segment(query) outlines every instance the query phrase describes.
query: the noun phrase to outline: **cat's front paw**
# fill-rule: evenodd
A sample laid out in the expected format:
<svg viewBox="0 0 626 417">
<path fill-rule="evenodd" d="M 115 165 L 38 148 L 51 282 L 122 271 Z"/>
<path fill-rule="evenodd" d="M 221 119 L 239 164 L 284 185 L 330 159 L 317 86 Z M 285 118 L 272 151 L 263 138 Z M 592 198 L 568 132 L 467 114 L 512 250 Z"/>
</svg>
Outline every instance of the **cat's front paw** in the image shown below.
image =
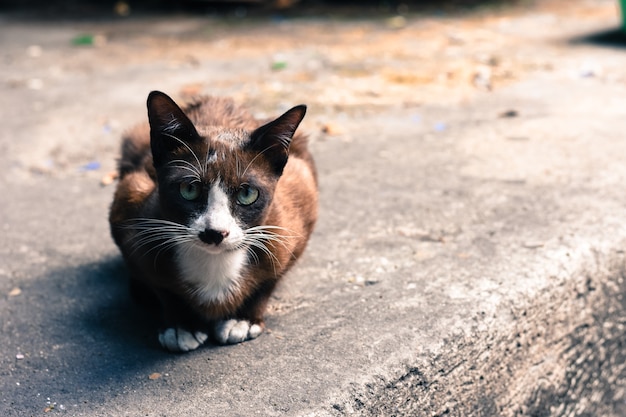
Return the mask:
<svg viewBox="0 0 626 417">
<path fill-rule="evenodd" d="M 263 326 L 259 324 L 253 324 L 246 320 L 229 319 L 218 322 L 215 327 L 215 336 L 217 341 L 221 344 L 234 344 L 257 338 L 263 331 Z"/>
<path fill-rule="evenodd" d="M 186 352 L 197 349 L 200 346 L 208 339 L 208 335 L 199 331 L 191 332 L 182 328 L 179 327 L 175 328 L 168 328 L 159 333 L 159 341 L 162 347 L 173 352 Z"/>
</svg>

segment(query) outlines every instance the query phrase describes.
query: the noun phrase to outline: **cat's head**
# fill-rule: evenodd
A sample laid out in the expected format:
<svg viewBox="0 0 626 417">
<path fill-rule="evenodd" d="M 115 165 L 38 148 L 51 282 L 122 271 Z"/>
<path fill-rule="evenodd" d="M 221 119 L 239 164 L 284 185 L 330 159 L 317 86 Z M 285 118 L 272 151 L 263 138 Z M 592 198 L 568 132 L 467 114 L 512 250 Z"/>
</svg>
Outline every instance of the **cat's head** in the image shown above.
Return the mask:
<svg viewBox="0 0 626 417">
<path fill-rule="evenodd" d="M 306 111 L 306 106 L 302 105 L 294 107 L 276 119 L 251 131 L 245 129 L 216 126 L 196 126 L 179 106 L 169 97 L 163 93 L 154 91 L 148 97 L 148 111 L 153 161 L 157 174 L 161 210 L 165 219 L 188 227 L 190 234 L 195 236 L 210 253 L 220 253 L 241 248 L 245 243 L 246 233 L 256 226 L 262 226 L 273 198 L 274 190 L 287 162 L 291 140 Z"/>
</svg>

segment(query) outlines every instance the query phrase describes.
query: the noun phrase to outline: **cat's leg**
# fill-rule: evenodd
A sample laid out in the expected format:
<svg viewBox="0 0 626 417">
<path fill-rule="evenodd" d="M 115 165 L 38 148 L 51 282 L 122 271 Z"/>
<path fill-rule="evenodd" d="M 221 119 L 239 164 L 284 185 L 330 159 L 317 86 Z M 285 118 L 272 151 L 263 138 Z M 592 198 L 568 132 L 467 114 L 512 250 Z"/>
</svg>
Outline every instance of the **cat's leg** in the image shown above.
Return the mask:
<svg viewBox="0 0 626 417">
<path fill-rule="evenodd" d="M 208 333 L 197 330 L 196 331 L 186 330 L 194 327 L 188 324 L 184 326 L 180 326 L 181 320 L 178 314 L 173 314 L 177 309 L 173 307 L 173 302 L 164 294 L 160 295 L 148 285 L 144 284 L 141 280 L 131 277 L 129 281 L 129 286 L 131 298 L 138 304 L 154 315 L 161 315 L 162 321 L 165 326 L 159 330 L 158 339 L 162 347 L 170 351 L 179 352 L 183 352 L 193 350 L 202 345 L 208 338 Z M 189 324 L 189 319 L 185 321 Z"/>
<path fill-rule="evenodd" d="M 263 317 L 270 296 L 276 285 L 276 281 L 272 281 L 262 284 L 246 301 L 240 308 L 235 316 L 217 321 L 214 325 L 214 336 L 216 341 L 221 344 L 234 344 L 243 342 L 254 339 L 261 335 L 265 328 Z"/>
<path fill-rule="evenodd" d="M 163 326 L 159 331 L 158 338 L 159 342 L 163 348 L 173 352 L 188 352 L 196 349 L 205 343 L 208 339 L 208 333 L 206 330 L 206 325 L 199 320 L 193 312 L 189 311 L 179 299 L 173 295 L 165 292 L 159 291 L 157 295 L 161 303 Z"/>
</svg>

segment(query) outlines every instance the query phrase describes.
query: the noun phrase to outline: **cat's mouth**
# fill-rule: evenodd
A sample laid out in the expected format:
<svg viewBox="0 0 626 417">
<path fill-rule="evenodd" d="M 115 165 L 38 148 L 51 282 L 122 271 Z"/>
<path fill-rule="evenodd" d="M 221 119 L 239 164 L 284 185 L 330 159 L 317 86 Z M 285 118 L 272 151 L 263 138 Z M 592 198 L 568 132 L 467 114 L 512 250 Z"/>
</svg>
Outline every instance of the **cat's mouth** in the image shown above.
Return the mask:
<svg viewBox="0 0 626 417">
<path fill-rule="evenodd" d="M 218 255 L 233 252 L 238 248 L 234 247 L 228 247 L 225 245 L 218 245 L 220 246 L 210 245 L 205 243 L 200 241 L 201 242 L 198 242 L 196 246 L 200 247 L 202 250 L 212 255 Z"/>
</svg>

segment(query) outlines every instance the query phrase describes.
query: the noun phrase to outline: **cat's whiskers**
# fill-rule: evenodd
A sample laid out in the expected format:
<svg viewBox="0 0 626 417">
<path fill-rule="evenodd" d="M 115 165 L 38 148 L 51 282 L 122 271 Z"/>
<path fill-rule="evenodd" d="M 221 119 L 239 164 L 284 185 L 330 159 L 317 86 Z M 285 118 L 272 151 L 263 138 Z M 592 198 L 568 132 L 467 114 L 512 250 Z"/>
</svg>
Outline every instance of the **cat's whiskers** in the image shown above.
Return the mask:
<svg viewBox="0 0 626 417">
<path fill-rule="evenodd" d="M 197 166 L 200 171 L 202 171 L 203 165 L 201 164 L 199 159 L 196 154 L 189 145 L 182 140 L 175 136 L 165 132 L 162 134 L 178 141 L 180 143 L 192 154 L 195 159 L 197 163 Z"/>
<path fill-rule="evenodd" d="M 190 236 L 180 235 L 176 232 L 168 231 L 160 231 L 145 235 L 136 241 L 132 243 L 132 247 L 137 250 L 147 245 L 150 245 L 160 241 L 164 241 L 155 246 L 155 248 L 161 246 L 168 244 L 177 244 L 192 240 Z M 149 253 L 149 251 L 145 253 Z M 154 248 L 150 249 L 153 250 Z"/>
<path fill-rule="evenodd" d="M 267 239 L 271 241 L 274 240 L 280 243 L 282 243 L 285 248 L 288 249 L 283 243 L 293 238 L 297 239 L 302 238 L 302 235 L 296 234 L 291 230 L 283 227 L 271 225 L 258 225 L 250 228 L 246 230 L 246 234 L 253 235 L 260 235 Z M 290 234 L 277 233 L 274 231 L 282 231 Z"/>
<path fill-rule="evenodd" d="M 172 165 L 176 168 L 187 170 L 191 172 L 191 174 L 184 178 L 190 177 L 198 181 L 202 181 L 201 180 L 203 173 L 196 167 L 190 162 L 185 160 L 179 159 L 180 160 L 175 160 L 168 162 L 168 165 Z"/>
<path fill-rule="evenodd" d="M 142 255 L 146 256 L 156 250 L 155 262 L 162 253 L 180 245 L 188 250 L 199 244 L 197 231 L 187 226 L 174 222 L 158 219 L 139 218 L 128 220 L 121 228 L 131 229 L 136 232 L 130 237 L 131 256 L 144 248 L 149 247 Z M 260 225 L 246 229 L 240 243 L 236 245 L 234 249 L 245 249 L 255 263 L 260 264 L 259 254 L 253 249 L 256 249 L 266 255 L 275 270 L 282 267 L 281 262 L 270 247 L 280 245 L 288 251 L 293 258 L 295 256 L 288 243 L 290 239 L 302 237 L 286 228 L 272 225 Z"/>
<path fill-rule="evenodd" d="M 279 244 L 285 248 L 293 257 L 293 252 L 287 244 L 290 239 L 299 237 L 298 235 L 292 234 L 280 234 L 275 231 L 280 231 L 292 233 L 290 230 L 282 227 L 270 225 L 260 225 L 246 229 L 242 244 L 246 245 L 248 252 L 257 264 L 260 262 L 258 255 L 254 250 L 254 247 L 265 254 L 271 262 L 275 272 L 277 267 L 282 267 L 281 263 L 270 247 L 275 244 Z"/>
<path fill-rule="evenodd" d="M 197 236 L 192 229 L 181 224 L 165 220 L 144 218 L 138 218 L 134 219 L 129 219 L 121 228 L 128 229 L 137 231 L 130 238 L 132 251 L 131 256 L 148 245 L 149 249 L 142 254 L 145 256 L 156 250 L 155 262 L 162 252 L 166 251 L 172 248 L 195 240 Z"/>
<path fill-rule="evenodd" d="M 268 258 L 276 274 L 277 266 L 280 266 L 280 262 L 276 256 L 272 252 L 262 240 L 254 239 L 248 239 L 247 244 L 246 251 L 256 260 L 257 264 L 261 262 L 257 254 L 253 249 L 256 248 L 264 253 Z"/>
</svg>

